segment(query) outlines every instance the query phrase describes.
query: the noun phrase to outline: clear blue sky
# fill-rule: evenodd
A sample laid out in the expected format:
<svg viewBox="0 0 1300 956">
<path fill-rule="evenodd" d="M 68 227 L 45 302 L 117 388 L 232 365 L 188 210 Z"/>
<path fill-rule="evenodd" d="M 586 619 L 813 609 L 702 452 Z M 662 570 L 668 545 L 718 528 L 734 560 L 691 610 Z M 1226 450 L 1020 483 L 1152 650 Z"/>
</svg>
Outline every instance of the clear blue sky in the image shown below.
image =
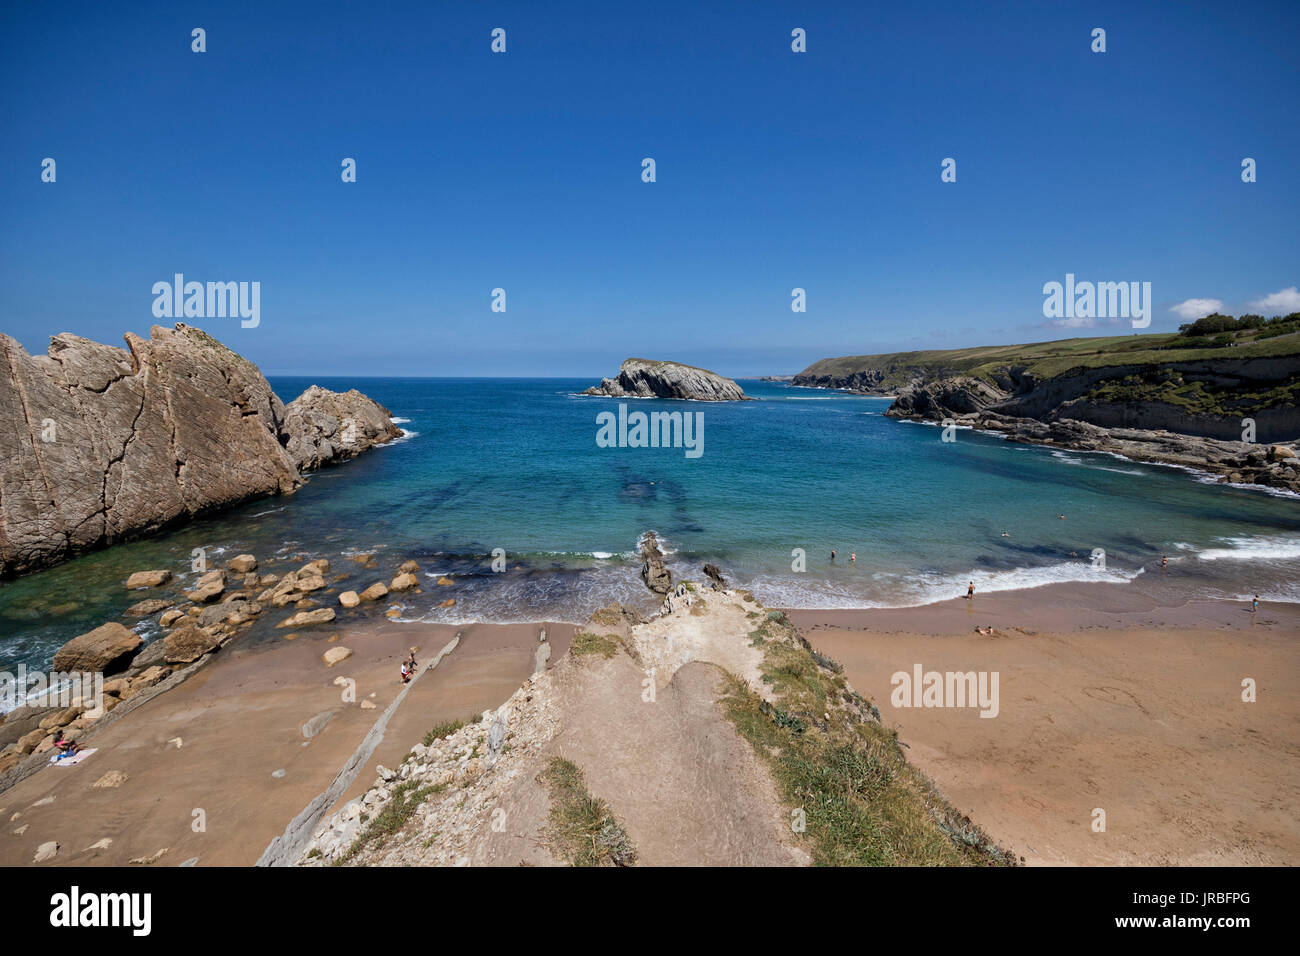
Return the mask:
<svg viewBox="0 0 1300 956">
<path fill-rule="evenodd" d="M 0 328 L 37 352 L 60 330 L 114 343 L 153 324 L 151 285 L 182 271 L 188 279 L 261 282 L 261 326 L 245 330 L 232 318 L 194 321 L 274 374 L 439 375 L 602 375 L 629 355 L 677 359 L 735 375 L 794 372 L 824 355 L 1060 338 L 1073 332 L 1045 325 L 1042 285 L 1073 271 L 1080 279 L 1152 282 L 1155 331 L 1185 322 L 1169 308 L 1189 298 L 1220 299 L 1228 312 L 1300 283 L 1300 3 L 1288 0 L 1230 2 L 792 3 L 752 2 L 120 3 L 7 0 L 0 11 Z M 1242 184 L 1239 164 L 1248 155 L 1258 162 L 1258 183 Z M 790 289 L 807 289 L 808 313 L 790 312 Z M 957 183 L 940 183 L 942 158 L 957 159 Z M 207 53 L 191 53 L 191 28 L 207 29 Z M 358 182 L 340 182 L 342 158 L 358 160 Z M 1092 28 L 1107 29 L 1107 53 L 1090 52 Z M 790 51 L 792 28 L 806 28 L 808 53 Z M 506 288 L 508 312 L 490 312 L 492 288 Z M 489 51 L 492 28 L 507 30 L 507 53 Z M 641 159 L 656 158 L 658 182 L 641 182 Z M 57 183 L 41 183 L 42 158 L 57 160 Z M 1081 334 L 1114 334 L 1127 328 L 1101 323 Z"/>
</svg>

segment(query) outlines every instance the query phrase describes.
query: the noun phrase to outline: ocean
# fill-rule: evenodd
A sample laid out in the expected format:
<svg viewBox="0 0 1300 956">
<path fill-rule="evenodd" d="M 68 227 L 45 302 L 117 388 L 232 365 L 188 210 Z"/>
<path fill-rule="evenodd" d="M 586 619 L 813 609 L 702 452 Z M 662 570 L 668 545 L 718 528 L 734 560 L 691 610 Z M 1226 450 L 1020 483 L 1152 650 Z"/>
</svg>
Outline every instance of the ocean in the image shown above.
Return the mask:
<svg viewBox="0 0 1300 956">
<path fill-rule="evenodd" d="M 271 378 L 276 393 L 287 402 L 312 383 L 339 390 L 355 387 L 391 409 L 408 436 L 317 474 L 294 496 L 257 500 L 143 540 L 118 545 L 0 586 L 0 669 L 47 667 L 56 648 L 152 593 L 125 591 L 121 584 L 132 570 L 168 567 L 184 582 L 196 547 L 218 563 L 247 551 L 281 571 L 316 556 L 330 558 L 332 574 L 349 573 L 340 590 L 389 579 L 398 563 L 413 557 L 421 564 L 424 594 L 395 595 L 402 621 L 580 621 L 614 599 L 649 610 L 658 605 L 639 580 L 638 539 L 652 529 L 668 553 L 670 570 L 699 579 L 702 564 L 713 563 L 771 607 L 910 607 L 958 596 L 972 579 L 981 593 L 1063 582 L 1107 581 L 1153 592 L 1164 603 L 1200 597 L 1300 602 L 1300 501 L 1294 496 L 1226 485 L 1186 470 L 1131 462 L 1111 456 L 1020 445 L 967 429 L 945 443 L 940 428 L 884 418 L 890 400 L 755 381 L 741 383 L 757 401 L 738 403 L 626 402 L 630 411 L 683 411 L 703 414 L 703 454 L 689 458 L 683 448 L 599 447 L 597 413 L 617 410 L 620 400 L 578 396 L 593 380 L 523 379 Z M 375 551 L 379 570 L 366 571 L 349 558 Z M 156 614 L 135 625 L 146 639 L 157 635 Z M 493 571 L 493 552 L 504 553 L 504 571 Z M 437 587 L 439 575 L 451 576 L 454 587 Z"/>
</svg>

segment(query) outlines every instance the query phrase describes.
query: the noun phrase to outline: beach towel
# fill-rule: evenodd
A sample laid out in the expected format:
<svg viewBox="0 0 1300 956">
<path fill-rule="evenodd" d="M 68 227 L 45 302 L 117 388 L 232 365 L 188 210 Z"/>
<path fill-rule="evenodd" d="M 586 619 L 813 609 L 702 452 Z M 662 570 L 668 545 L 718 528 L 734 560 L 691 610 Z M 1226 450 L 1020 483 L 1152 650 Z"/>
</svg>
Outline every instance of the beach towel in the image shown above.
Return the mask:
<svg viewBox="0 0 1300 956">
<path fill-rule="evenodd" d="M 98 748 L 91 748 L 80 751 L 74 755 L 68 756 L 55 755 L 51 757 L 49 763 L 56 766 L 64 766 L 78 763 L 96 752 Z"/>
</svg>

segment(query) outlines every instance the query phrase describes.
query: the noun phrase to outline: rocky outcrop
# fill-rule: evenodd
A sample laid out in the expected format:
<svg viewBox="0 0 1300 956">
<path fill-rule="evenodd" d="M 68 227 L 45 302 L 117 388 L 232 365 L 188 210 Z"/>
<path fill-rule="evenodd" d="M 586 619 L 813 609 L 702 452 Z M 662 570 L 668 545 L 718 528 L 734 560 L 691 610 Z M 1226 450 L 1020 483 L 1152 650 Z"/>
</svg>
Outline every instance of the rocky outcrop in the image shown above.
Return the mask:
<svg viewBox="0 0 1300 956">
<path fill-rule="evenodd" d="M 938 420 L 966 414 L 978 413 L 1007 399 L 1006 393 L 987 383 L 976 379 L 958 377 L 928 382 L 921 382 L 901 392 L 885 414 L 892 417 Z"/>
<path fill-rule="evenodd" d="M 740 401 L 749 400 L 739 385 L 734 381 L 710 371 L 673 362 L 629 358 L 622 363 L 617 378 L 604 378 L 600 385 L 588 389 L 581 394 L 610 397 L 685 399 L 701 401 Z"/>
<path fill-rule="evenodd" d="M 116 622 L 110 622 L 71 640 L 56 653 L 51 668 L 58 672 L 100 672 L 109 674 L 124 667 L 143 642 L 139 636 Z"/>
<path fill-rule="evenodd" d="M 922 378 L 902 390 L 884 415 L 895 418 L 953 422 L 1003 434 L 1011 440 L 1117 454 L 1136 461 L 1175 465 L 1222 476 L 1227 482 L 1262 485 L 1300 493 L 1300 462 L 1291 457 L 1293 444 L 1277 440 L 1277 434 L 1293 435 L 1300 431 L 1300 409 L 1286 403 L 1233 416 L 1196 414 L 1171 400 L 1120 400 L 1126 389 L 1144 389 L 1157 395 L 1164 381 L 1172 388 L 1185 387 L 1188 382 L 1209 383 L 1243 395 L 1295 377 L 1295 366 L 1283 360 L 1222 361 L 1213 368 L 1207 363 L 1175 363 L 1139 374 L 1132 368 L 1081 369 L 1040 381 L 1020 370 L 1010 369 L 993 384 L 981 378 L 957 375 Z M 1246 417 L 1254 421 L 1260 443 L 1240 441 Z"/>
<path fill-rule="evenodd" d="M 816 363 L 808 369 L 792 377 L 790 383 L 797 386 L 841 389 L 871 395 L 886 395 L 894 393 L 896 389 L 891 385 L 885 371 L 878 368 L 859 369 L 846 373 L 836 373 L 819 367 L 821 363 Z"/>
<path fill-rule="evenodd" d="M 955 422 L 986 431 L 997 432 L 1014 441 L 1120 455 L 1133 461 L 1178 466 L 1221 476 L 1221 480 L 1238 484 L 1254 484 L 1300 493 L 1300 461 L 1294 445 L 1233 442 L 1180 434 L 1168 431 L 1118 428 L 1110 429 L 1077 420 L 1061 418 L 1045 422 L 984 412 L 972 415 L 951 416 Z"/>
<path fill-rule="evenodd" d="M 644 581 L 649 589 L 661 594 L 666 594 L 672 586 L 671 574 L 664 564 L 663 555 L 653 531 L 647 531 L 641 540 L 641 553 L 644 561 L 641 573 Z"/>
<path fill-rule="evenodd" d="M 53 337 L 47 356 L 31 356 L 14 339 L 0 334 L 0 576 L 13 576 L 46 567 L 88 550 L 152 532 L 203 513 L 257 497 L 292 492 L 303 482 L 302 472 L 354 454 L 401 434 L 384 409 L 355 391 L 339 395 L 315 387 L 285 407 L 256 367 L 197 328 L 178 323 L 174 329 L 155 326 L 147 340 L 128 332 L 125 350 L 66 333 Z"/>
<path fill-rule="evenodd" d="M 290 436 L 285 449 L 300 471 L 314 470 L 328 463 L 352 458 L 374 446 L 401 436 L 402 432 L 391 420 L 391 412 L 354 389 L 343 393 L 337 393 L 313 385 L 287 407 L 282 432 Z"/>
</svg>

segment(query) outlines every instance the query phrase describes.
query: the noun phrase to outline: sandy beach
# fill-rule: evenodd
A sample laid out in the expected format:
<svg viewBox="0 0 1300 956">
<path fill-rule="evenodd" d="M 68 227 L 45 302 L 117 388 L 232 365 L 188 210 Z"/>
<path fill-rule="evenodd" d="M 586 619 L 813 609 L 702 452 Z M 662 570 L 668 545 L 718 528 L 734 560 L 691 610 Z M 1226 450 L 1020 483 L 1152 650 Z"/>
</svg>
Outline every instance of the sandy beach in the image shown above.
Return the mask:
<svg viewBox="0 0 1300 956">
<path fill-rule="evenodd" d="M 97 752 L 75 766 L 47 766 L 0 795 L 0 865 L 30 865 L 39 845 L 54 840 L 61 848 L 49 865 L 121 865 L 158 856 L 155 865 L 251 865 L 304 807 L 325 790 L 402 687 L 397 670 L 409 647 L 418 646 L 417 658 L 425 664 L 460 631 L 460 644 L 432 671 L 422 674 L 391 718 L 382 740 L 344 797 L 364 791 L 374 779 L 374 764 L 395 763 L 432 725 L 499 706 L 532 672 L 540 625 L 467 625 L 462 627 L 368 622 L 351 627 L 327 628 L 269 644 L 229 645 L 208 667 L 87 739 Z M 568 625 L 546 624 L 554 655 L 564 654 L 575 628 Z M 330 668 L 321 660 L 323 651 L 338 644 L 352 649 L 354 655 Z M 337 676 L 356 680 L 355 701 L 345 701 Z M 112 770 L 126 775 L 119 787 L 94 786 Z M 324 714 L 332 716 L 308 739 L 303 726 Z"/>
<path fill-rule="evenodd" d="M 1294 865 L 1300 862 L 1300 826 L 1293 811 L 1300 799 L 1300 611 L 1295 605 L 1264 605 L 1254 616 L 1242 604 L 1209 601 L 1165 608 L 1121 585 L 1057 585 L 1024 591 L 995 593 L 910 609 L 786 612 L 812 646 L 842 663 L 850 683 L 877 703 L 887 725 L 896 727 L 909 756 L 954 804 L 1031 865 Z M 891 675 L 919 664 L 927 671 L 997 671 L 1001 678 L 997 718 L 981 718 L 976 708 L 891 706 Z M 1250 677 L 1257 684 L 1257 701 L 1242 702 L 1242 679 Z M 1105 810 L 1105 832 L 1093 832 L 1094 809 Z"/>
<path fill-rule="evenodd" d="M 1202 602 L 1167 608 L 1129 587 L 1102 585 L 1058 585 L 905 609 L 785 612 L 816 649 L 842 663 L 849 682 L 875 702 L 913 761 L 953 804 L 1029 865 L 1293 865 L 1300 860 L 1300 828 L 1292 810 L 1300 801 L 1300 607 L 1267 604 L 1254 614 L 1235 602 Z M 540 624 L 442 626 L 369 621 L 302 632 L 293 640 L 234 642 L 196 675 L 93 734 L 86 743 L 98 751 L 78 765 L 45 767 L 0 795 L 0 865 L 30 865 L 39 846 L 53 840 L 61 846 L 51 865 L 119 865 L 146 860 L 156 865 L 251 865 L 307 804 L 325 791 L 402 689 L 395 670 L 410 646 L 425 664 L 459 634 L 457 647 L 418 679 L 391 715 L 379 744 L 327 812 L 338 810 L 370 788 L 376 765 L 395 766 L 432 725 L 499 707 L 533 672 Z M 977 708 L 893 706 L 891 674 L 924 670 L 999 674 L 997 716 L 982 719 Z M 567 652 L 575 626 L 546 624 L 554 661 Z M 331 668 L 320 655 L 341 644 L 353 655 Z M 1255 679 L 1258 700 L 1242 701 L 1242 679 Z M 338 677 L 356 681 L 355 698 L 346 701 Z M 1105 832 L 1092 827 L 1097 809 L 1105 811 Z M 123 775 L 115 787 L 100 781 Z"/>
</svg>

